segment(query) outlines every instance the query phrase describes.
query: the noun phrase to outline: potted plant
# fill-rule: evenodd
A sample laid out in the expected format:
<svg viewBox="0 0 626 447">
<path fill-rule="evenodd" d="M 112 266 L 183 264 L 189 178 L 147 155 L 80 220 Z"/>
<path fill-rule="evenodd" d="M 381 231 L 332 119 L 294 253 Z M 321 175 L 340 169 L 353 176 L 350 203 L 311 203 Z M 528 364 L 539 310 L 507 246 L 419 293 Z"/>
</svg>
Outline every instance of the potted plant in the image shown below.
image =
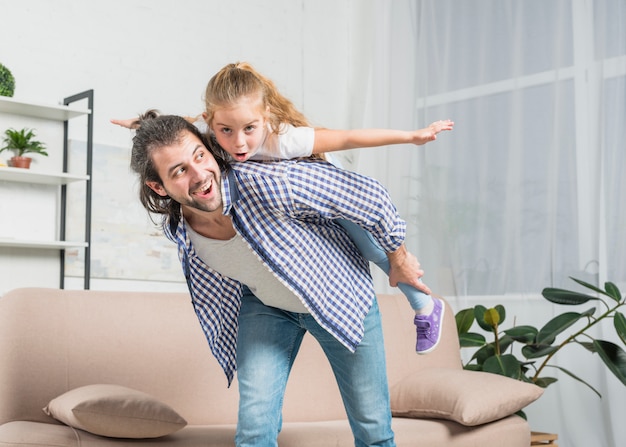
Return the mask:
<svg viewBox="0 0 626 447">
<path fill-rule="evenodd" d="M 546 369 L 555 368 L 587 386 L 601 397 L 600 393 L 592 386 L 566 368 L 551 364 L 552 358 L 565 347 L 575 344 L 580 345 L 593 354 L 597 354 L 610 371 L 626 386 L 626 352 L 615 343 L 594 338 L 589 330 L 602 322 L 611 320 L 618 338 L 626 347 L 626 318 L 619 308 L 626 305 L 626 301 L 615 284 L 606 282 L 603 290 L 579 279 L 571 278 L 576 283 L 594 292 L 595 296 L 574 291 L 554 288 L 545 288 L 541 295 L 550 302 L 561 305 L 580 305 L 590 302 L 597 302 L 601 308 L 592 307 L 580 313 L 568 311 L 553 318 L 539 329 L 529 325 L 514 325 L 507 329 L 502 329 L 506 316 L 505 306 L 499 305 L 489 309 L 481 305 L 459 311 L 455 316 L 458 329 L 459 340 L 462 348 L 472 347 L 476 350 L 470 360 L 464 365 L 465 369 L 490 372 L 533 383 L 544 388 L 557 381 L 556 377 L 545 376 Z M 489 341 L 481 333 L 469 332 L 475 321 L 481 329 L 493 335 L 493 339 Z"/>
<path fill-rule="evenodd" d="M 12 97 L 14 93 L 15 84 L 15 80 L 10 70 L 2 64 L 0 62 L 0 96 Z"/>
<path fill-rule="evenodd" d="M 45 145 L 41 142 L 34 139 L 35 135 L 34 130 L 25 128 L 18 130 L 10 128 L 5 131 L 3 140 L 4 146 L 0 148 L 0 152 L 7 150 L 13 151 L 14 155 L 10 160 L 11 166 L 29 169 L 32 158 L 24 155 L 30 153 L 36 153 L 44 156 L 48 156 Z"/>
</svg>

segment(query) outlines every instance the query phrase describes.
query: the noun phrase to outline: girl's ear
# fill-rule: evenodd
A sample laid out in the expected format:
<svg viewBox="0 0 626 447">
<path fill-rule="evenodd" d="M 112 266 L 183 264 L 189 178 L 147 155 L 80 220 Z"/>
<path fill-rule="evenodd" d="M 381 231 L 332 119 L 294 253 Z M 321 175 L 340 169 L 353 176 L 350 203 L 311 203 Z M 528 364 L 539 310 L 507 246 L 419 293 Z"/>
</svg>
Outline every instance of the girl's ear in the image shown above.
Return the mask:
<svg viewBox="0 0 626 447">
<path fill-rule="evenodd" d="M 169 196 L 165 190 L 161 184 L 161 183 L 153 181 L 146 181 L 145 184 L 152 190 L 159 195 L 163 197 Z"/>
<path fill-rule="evenodd" d="M 214 134 L 212 127 L 209 124 L 208 119 L 208 115 L 206 112 L 202 112 L 202 115 L 201 115 L 204 122 L 206 123 L 210 133 L 213 134 Z"/>
<path fill-rule="evenodd" d="M 271 117 L 270 107 L 271 106 L 267 105 L 266 106 L 262 113 L 262 116 L 265 122 L 266 123 L 268 123 L 270 121 Z"/>
</svg>

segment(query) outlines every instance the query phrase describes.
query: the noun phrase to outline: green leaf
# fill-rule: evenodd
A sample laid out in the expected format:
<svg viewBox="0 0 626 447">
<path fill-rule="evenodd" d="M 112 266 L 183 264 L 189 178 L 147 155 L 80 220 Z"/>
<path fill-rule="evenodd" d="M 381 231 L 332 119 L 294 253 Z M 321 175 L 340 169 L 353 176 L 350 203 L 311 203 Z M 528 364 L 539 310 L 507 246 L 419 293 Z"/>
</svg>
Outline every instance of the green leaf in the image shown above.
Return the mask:
<svg viewBox="0 0 626 447">
<path fill-rule="evenodd" d="M 536 371 L 536 369 L 534 366 L 535 361 L 531 361 L 529 362 L 527 361 L 520 364 L 522 372 L 524 375 L 523 380 L 527 382 L 532 383 L 532 380 L 527 376 L 529 371 L 531 371 L 531 365 L 532 367 L 532 371 Z"/>
<path fill-rule="evenodd" d="M 474 313 L 475 319 L 479 326 L 484 330 L 488 332 L 492 332 L 492 327 L 487 323 L 485 321 L 485 314 L 487 310 L 486 306 L 480 305 L 476 305 L 474 308 Z"/>
<path fill-rule="evenodd" d="M 500 338 L 500 347 L 501 353 L 505 352 L 509 347 L 511 345 L 514 343 L 514 339 L 511 337 L 507 335 L 506 335 Z"/>
<path fill-rule="evenodd" d="M 505 308 L 501 305 L 496 305 L 495 307 L 487 309 L 485 306 L 479 305 L 474 306 L 474 313 L 476 321 L 482 329 L 489 332 L 493 332 L 496 326 L 504 322 L 506 317 L 506 313 Z"/>
<path fill-rule="evenodd" d="M 605 282 L 605 291 L 591 284 L 581 280 L 571 277 L 570 278 L 574 281 L 583 286 L 598 293 L 609 297 L 618 302 L 622 301 L 622 297 L 618 287 L 614 283 L 610 282 Z"/>
<path fill-rule="evenodd" d="M 573 305 L 577 305 L 582 304 L 591 300 L 598 300 L 598 298 L 585 294 L 573 291 L 563 289 L 555 288 L 544 288 L 542 292 L 543 297 L 547 299 L 547 300 L 556 304 Z"/>
<path fill-rule="evenodd" d="M 493 356 L 486 359 L 483 365 L 483 371 L 489 372 L 513 378 L 519 381 L 522 375 L 520 363 L 514 355 L 506 354 L 507 355 Z"/>
<path fill-rule="evenodd" d="M 606 295 L 605 291 L 599 288 L 594 285 L 579 279 L 570 276 L 570 280 L 571 279 L 580 285 L 584 287 L 594 291 L 598 293 Z"/>
<path fill-rule="evenodd" d="M 545 344 L 549 345 L 554 343 L 557 335 L 573 325 L 583 317 L 582 314 L 574 312 L 567 312 L 552 318 L 544 327 L 539 330 L 536 341 L 537 344 Z"/>
<path fill-rule="evenodd" d="M 590 388 L 594 393 L 598 395 L 598 397 L 602 398 L 602 396 L 595 388 L 585 381 L 579 377 L 572 373 L 566 369 L 555 365 L 546 365 L 549 367 L 555 368 L 560 370 L 574 379 L 580 382 Z"/>
<path fill-rule="evenodd" d="M 458 312 L 455 316 L 458 334 L 468 333 L 474 321 L 474 312 L 473 308 L 467 308 L 469 309 L 464 309 Z"/>
<path fill-rule="evenodd" d="M 617 302 L 620 302 L 622 299 L 621 293 L 619 289 L 614 283 L 610 282 L 606 282 L 605 285 L 606 295 L 607 295 L 612 298 Z"/>
<path fill-rule="evenodd" d="M 614 326 L 617 333 L 622 342 L 626 345 L 626 317 L 620 312 L 616 311 L 614 317 Z"/>
<path fill-rule="evenodd" d="M 506 310 L 502 304 L 497 304 L 496 307 L 493 308 L 498 311 L 498 315 L 500 315 L 500 323 L 498 324 L 502 324 L 506 318 Z"/>
<path fill-rule="evenodd" d="M 594 340 L 593 343 L 598 353 L 611 372 L 626 386 L 626 352 L 616 345 L 614 343 L 602 340 Z"/>
<path fill-rule="evenodd" d="M 499 304 L 494 307 L 494 309 L 498 312 L 499 318 L 499 323 L 497 324 L 501 324 L 505 321 L 506 317 L 506 311 L 503 305 Z"/>
<path fill-rule="evenodd" d="M 593 308 L 589 308 L 588 310 L 581 313 L 581 317 L 589 317 L 593 316 L 596 310 L 596 307 L 591 307 Z"/>
<path fill-rule="evenodd" d="M 466 332 L 468 333 L 463 333 L 459 334 L 459 340 L 461 348 L 472 347 L 480 347 L 485 345 L 486 341 L 485 337 L 481 334 Z"/>
<path fill-rule="evenodd" d="M 555 383 L 558 379 L 551 377 L 544 377 L 540 378 L 537 378 L 534 383 L 539 386 L 543 388 L 547 388 L 550 384 Z"/>
<path fill-rule="evenodd" d="M 545 345 L 528 345 L 523 347 L 521 351 L 525 358 L 530 359 L 534 359 L 543 357 L 551 354 L 555 352 L 559 349 L 557 346 Z"/>
<path fill-rule="evenodd" d="M 538 331 L 535 327 L 527 325 L 522 325 L 520 326 L 516 326 L 510 329 L 504 330 L 504 333 L 509 336 L 514 340 L 523 343 L 531 343 L 534 341 Z"/>
<path fill-rule="evenodd" d="M 495 355 L 496 351 L 495 352 L 495 347 L 493 343 L 489 343 L 476 351 L 472 358 L 476 360 L 478 364 L 483 365 L 485 360 L 490 357 Z"/>
<path fill-rule="evenodd" d="M 593 343 L 591 342 L 578 342 L 579 344 L 592 353 L 596 353 L 597 352 L 595 347 Z"/>
</svg>

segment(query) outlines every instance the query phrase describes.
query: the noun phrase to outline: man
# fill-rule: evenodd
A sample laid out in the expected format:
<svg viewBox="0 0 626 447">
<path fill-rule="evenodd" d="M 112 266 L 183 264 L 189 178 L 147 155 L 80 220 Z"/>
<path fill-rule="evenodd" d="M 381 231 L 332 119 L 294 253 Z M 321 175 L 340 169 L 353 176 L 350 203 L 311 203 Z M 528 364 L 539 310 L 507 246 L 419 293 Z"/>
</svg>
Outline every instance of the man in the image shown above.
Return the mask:
<svg viewBox="0 0 626 447">
<path fill-rule="evenodd" d="M 230 384 L 237 369 L 240 397 L 236 445 L 276 446 L 281 426 L 281 405 L 289 372 L 305 332 L 309 331 L 318 341 L 326 353 L 337 379 L 357 446 L 394 446 L 380 317 L 367 264 L 343 229 L 332 221 L 340 217 L 353 221 L 372 233 L 389 255 L 392 266 L 390 281 L 394 284 L 401 281 L 431 293 L 418 279 L 422 274 L 416 259 L 404 249 L 405 223 L 399 217 L 383 187 L 375 180 L 335 168 L 324 162 L 307 160 L 266 163 L 228 163 L 222 151 L 213 147 L 197 129 L 180 117 L 148 114 L 140 120 L 133 142 L 131 166 L 141 177 L 140 200 L 149 212 L 164 215 L 163 226 L 166 236 L 177 244 L 194 307 L 213 353 L 224 370 Z"/>
</svg>

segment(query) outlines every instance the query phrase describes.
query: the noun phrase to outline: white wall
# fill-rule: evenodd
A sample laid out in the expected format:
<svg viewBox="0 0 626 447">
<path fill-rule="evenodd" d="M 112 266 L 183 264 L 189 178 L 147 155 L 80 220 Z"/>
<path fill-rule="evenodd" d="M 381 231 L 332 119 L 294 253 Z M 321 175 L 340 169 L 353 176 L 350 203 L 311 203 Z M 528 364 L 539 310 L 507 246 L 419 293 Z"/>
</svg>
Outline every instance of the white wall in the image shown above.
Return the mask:
<svg viewBox="0 0 626 447">
<path fill-rule="evenodd" d="M 81 0 L 1 0 L 3 21 L 0 30 L 0 61 L 11 70 L 16 80 L 15 99 L 47 104 L 58 104 L 64 97 L 89 89 L 94 89 L 94 143 L 102 145 L 130 147 L 131 132 L 109 124 L 109 118 L 132 117 L 152 107 L 167 113 L 192 114 L 201 112 L 203 90 L 210 76 L 228 62 L 247 60 L 274 80 L 280 89 L 316 124 L 332 127 L 347 127 L 350 121 L 347 103 L 353 87 L 350 78 L 359 64 L 351 48 L 368 42 L 360 36 L 371 2 L 350 0 L 284 0 L 252 1 L 184 0 L 177 2 L 162 0 L 114 0 L 85 2 Z M 22 286 L 58 287 L 57 253 L 0 248 L 0 292 Z M 32 193 L 15 198 L 15 185 L 0 187 L 1 201 L 10 201 L 15 213 L 30 212 L 38 228 L 48 233 L 56 231 L 55 217 L 34 210 L 49 206 L 49 194 Z M 38 133 L 50 143 L 51 157 L 37 157 L 33 168 L 52 169 L 60 164 L 60 126 L 34 120 Z M 131 281 L 114 283 L 95 278 L 91 288 L 163 288 L 163 284 L 154 285 Z M 102 167 L 94 166 L 94 176 L 128 176 L 128 172 L 103 172 Z M 20 124 L 0 113 L 0 130 Z M 81 126 L 70 125 L 71 138 L 85 140 Z M 82 287 L 82 281 L 69 279 L 67 287 Z M 8 226 L 16 223 L 1 216 Z M 36 274 L 26 277 L 25 269 Z"/>
</svg>

